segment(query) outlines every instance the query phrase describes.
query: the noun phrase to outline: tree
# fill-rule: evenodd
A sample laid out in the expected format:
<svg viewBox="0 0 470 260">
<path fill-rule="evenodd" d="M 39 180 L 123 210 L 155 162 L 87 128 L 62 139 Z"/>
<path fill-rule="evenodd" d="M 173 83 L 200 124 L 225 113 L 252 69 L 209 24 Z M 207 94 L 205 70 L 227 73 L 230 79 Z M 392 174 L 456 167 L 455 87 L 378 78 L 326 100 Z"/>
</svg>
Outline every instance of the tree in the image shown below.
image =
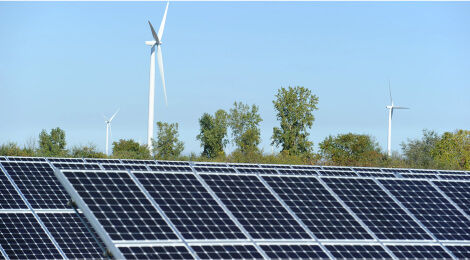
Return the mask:
<svg viewBox="0 0 470 260">
<path fill-rule="evenodd" d="M 65 131 L 57 127 L 58 128 L 51 129 L 50 133 L 48 133 L 43 129 L 39 135 L 39 152 L 41 156 L 50 157 L 63 157 L 67 155 L 65 135 Z"/>
<path fill-rule="evenodd" d="M 226 137 L 227 133 L 227 128 L 228 114 L 224 110 L 220 109 L 221 110 L 216 111 L 215 115 L 213 116 L 205 112 L 199 120 L 200 128 L 200 134 L 197 135 L 197 139 L 201 141 L 201 145 L 203 148 L 202 157 L 213 158 L 224 154 L 224 148 L 228 142 Z"/>
<path fill-rule="evenodd" d="M 432 152 L 436 145 L 441 139 L 435 131 L 423 130 L 423 137 L 420 139 L 410 140 L 409 138 L 407 143 L 402 143 L 401 146 L 406 161 L 409 167 L 422 168 L 435 168 L 437 167 L 433 157 Z"/>
<path fill-rule="evenodd" d="M 73 147 L 71 151 L 71 156 L 77 158 L 107 158 L 106 154 L 103 153 L 98 151 L 96 145 L 92 144 L 88 144 L 90 145 L 77 146 Z"/>
<path fill-rule="evenodd" d="M 184 149 L 184 143 L 178 140 L 178 124 L 174 123 L 168 124 L 170 123 L 157 122 L 157 141 L 153 140 L 154 153 L 156 158 L 166 160 L 173 159 L 177 159 L 181 154 Z"/>
<path fill-rule="evenodd" d="M 23 148 L 20 148 L 16 143 L 12 142 L 8 142 L 8 143 L 0 145 L 0 155 L 3 156 L 34 156 L 35 154 L 34 150 L 28 149 L 27 147 Z"/>
<path fill-rule="evenodd" d="M 445 132 L 435 146 L 431 153 L 435 161 L 439 168 L 449 169 L 453 169 L 470 170 L 470 130 L 457 130 L 452 133 L 450 132 Z"/>
<path fill-rule="evenodd" d="M 280 123 L 280 127 L 273 127 L 272 145 L 282 146 L 282 151 L 288 151 L 288 153 L 293 155 L 306 154 L 310 154 L 313 149 L 313 143 L 308 140 L 309 135 L 308 131 L 312 126 L 315 119 L 312 111 L 317 110 L 318 97 L 312 93 L 309 89 L 301 86 L 291 87 L 286 88 L 281 87 L 276 95 L 276 100 L 273 101 L 274 107 L 277 112 L 276 116 Z"/>
<path fill-rule="evenodd" d="M 320 149 L 320 153 L 324 160 L 335 165 L 344 165 L 367 166 L 380 166 L 387 157 L 382 152 L 376 141 L 371 137 L 372 136 L 348 133 L 349 134 L 340 134 L 335 137 L 331 136 L 331 135 L 323 140 L 319 145 Z"/>
<path fill-rule="evenodd" d="M 259 124 L 262 120 L 258 112 L 258 107 L 254 103 L 251 107 L 247 104 L 243 104 L 242 102 L 234 102 L 233 108 L 230 109 L 230 111 L 228 123 L 231 129 L 233 138 L 233 142 L 237 145 L 237 149 L 244 154 L 255 153 L 259 151 L 257 147 L 261 141 L 260 133 Z"/>
<path fill-rule="evenodd" d="M 134 159 L 150 159 L 151 157 L 150 152 L 147 146 L 148 145 L 142 144 L 142 145 L 135 141 L 131 139 L 125 140 L 126 139 L 121 139 L 117 142 L 113 142 L 113 156 L 117 158 Z"/>
</svg>

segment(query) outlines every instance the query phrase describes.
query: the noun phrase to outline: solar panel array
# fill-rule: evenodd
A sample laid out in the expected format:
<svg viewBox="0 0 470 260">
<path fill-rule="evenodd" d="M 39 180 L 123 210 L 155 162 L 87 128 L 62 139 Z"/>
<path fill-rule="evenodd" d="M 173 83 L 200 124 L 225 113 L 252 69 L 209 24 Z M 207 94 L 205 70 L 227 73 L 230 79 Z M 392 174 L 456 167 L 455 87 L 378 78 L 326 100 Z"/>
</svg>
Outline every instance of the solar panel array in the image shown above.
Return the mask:
<svg viewBox="0 0 470 260">
<path fill-rule="evenodd" d="M 55 258 L 202 259 L 257 259 L 261 258 L 282 259 L 331 258 L 346 259 L 383 258 L 417 259 L 428 258 L 470 258 L 470 172 L 408 169 L 393 169 L 349 167 L 243 164 L 116 159 L 86 159 L 11 157 L 0 157 L 0 251 L 3 258 Z"/>
</svg>

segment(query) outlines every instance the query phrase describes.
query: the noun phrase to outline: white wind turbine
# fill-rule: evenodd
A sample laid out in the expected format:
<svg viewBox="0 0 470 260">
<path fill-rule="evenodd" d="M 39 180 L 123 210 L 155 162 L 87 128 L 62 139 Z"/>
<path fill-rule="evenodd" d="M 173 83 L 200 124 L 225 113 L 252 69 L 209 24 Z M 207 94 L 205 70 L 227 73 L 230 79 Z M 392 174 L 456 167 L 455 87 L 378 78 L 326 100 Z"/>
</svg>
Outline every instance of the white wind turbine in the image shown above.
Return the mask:
<svg viewBox="0 0 470 260">
<path fill-rule="evenodd" d="M 388 144 L 387 148 L 388 156 L 391 156 L 391 130 L 392 118 L 394 109 L 408 109 L 410 108 L 397 106 L 394 105 L 391 92 L 390 81 L 389 82 L 389 90 L 391 105 L 385 107 L 389 110 L 389 117 L 388 136 Z"/>
<path fill-rule="evenodd" d="M 166 88 L 165 84 L 161 46 L 162 42 L 161 42 L 165 24 L 169 2 L 167 2 L 166 8 L 164 14 L 158 33 L 156 33 L 150 21 L 148 21 L 154 40 L 145 42 L 146 45 L 151 46 L 150 76 L 149 99 L 148 124 L 148 135 L 147 142 L 149 150 L 152 151 L 153 128 L 154 126 L 154 109 L 155 75 L 155 45 L 157 48 L 157 54 L 158 64 L 164 93 L 165 103 L 166 105 L 167 103 Z"/>
<path fill-rule="evenodd" d="M 108 119 L 103 115 L 104 119 L 105 119 L 106 127 L 106 147 L 105 149 L 106 155 L 109 155 L 109 134 L 111 127 L 111 123 L 112 121 L 119 111 L 119 109 L 112 115 L 113 116 Z"/>
</svg>

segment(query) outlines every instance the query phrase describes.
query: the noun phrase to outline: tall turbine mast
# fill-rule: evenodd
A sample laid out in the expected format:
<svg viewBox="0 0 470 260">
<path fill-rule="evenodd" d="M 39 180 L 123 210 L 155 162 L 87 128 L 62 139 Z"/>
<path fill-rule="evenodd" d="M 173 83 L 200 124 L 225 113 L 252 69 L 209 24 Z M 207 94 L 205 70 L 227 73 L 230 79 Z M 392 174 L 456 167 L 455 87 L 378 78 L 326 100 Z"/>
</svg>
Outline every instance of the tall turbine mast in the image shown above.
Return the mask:
<svg viewBox="0 0 470 260">
<path fill-rule="evenodd" d="M 119 108 L 112 116 L 112 117 L 108 119 L 104 116 L 106 125 L 106 144 L 105 151 L 106 155 L 109 155 L 109 134 L 111 127 L 111 123 L 112 121 L 119 111 Z"/>
<path fill-rule="evenodd" d="M 393 111 L 395 109 L 410 109 L 406 107 L 394 106 L 391 90 L 390 81 L 389 82 L 389 92 L 391 105 L 385 107 L 389 110 L 388 120 L 389 125 L 388 126 L 388 130 L 387 149 L 387 153 L 390 158 L 391 156 L 391 127 L 392 123 Z"/>
<path fill-rule="evenodd" d="M 157 49 L 157 56 L 160 75 L 162 81 L 162 85 L 164 93 L 165 103 L 167 106 L 167 99 L 165 82 L 164 75 L 163 62 L 161 46 L 162 42 L 161 42 L 163 34 L 169 3 L 168 1 L 167 3 L 164 14 L 158 33 L 156 33 L 150 21 L 148 21 L 152 34 L 154 41 L 146 41 L 145 44 L 151 47 L 150 75 L 149 98 L 148 123 L 148 133 L 147 144 L 151 153 L 153 150 L 152 141 L 153 137 L 154 117 L 154 107 L 155 85 L 155 46 Z"/>
</svg>

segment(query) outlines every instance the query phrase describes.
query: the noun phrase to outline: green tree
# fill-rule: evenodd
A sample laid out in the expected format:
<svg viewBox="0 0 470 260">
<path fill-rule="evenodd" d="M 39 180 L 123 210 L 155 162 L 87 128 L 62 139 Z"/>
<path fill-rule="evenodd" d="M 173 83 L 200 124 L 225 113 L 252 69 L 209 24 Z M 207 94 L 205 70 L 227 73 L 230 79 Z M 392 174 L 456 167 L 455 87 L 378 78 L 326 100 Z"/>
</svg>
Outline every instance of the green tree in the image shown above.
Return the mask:
<svg viewBox="0 0 470 260">
<path fill-rule="evenodd" d="M 406 162 L 409 167 L 418 168 L 435 168 L 437 167 L 433 157 L 432 152 L 437 144 L 441 139 L 439 135 L 435 131 L 423 130 L 423 135 L 421 139 L 417 139 L 413 140 L 408 139 L 407 143 L 402 143 L 401 146 L 404 157 Z"/>
<path fill-rule="evenodd" d="M 25 147 L 26 148 L 20 148 L 16 143 L 12 142 L 8 142 L 8 143 L 0 145 L 0 156 L 35 156 L 35 154 L 34 150 L 31 150 Z"/>
<path fill-rule="evenodd" d="M 71 156 L 75 158 L 106 158 L 107 156 L 103 153 L 98 151 L 96 145 L 92 144 L 88 144 L 90 145 L 86 145 L 74 146 L 71 150 Z"/>
<path fill-rule="evenodd" d="M 257 147 L 261 141 L 260 133 L 259 124 L 262 120 L 258 112 L 258 107 L 254 103 L 251 107 L 247 104 L 243 104 L 242 102 L 234 102 L 233 108 L 230 109 L 230 111 L 228 123 L 231 129 L 233 141 L 236 145 L 238 150 L 243 154 L 255 153 L 259 152 L 258 147 Z"/>
<path fill-rule="evenodd" d="M 215 115 L 213 116 L 205 112 L 199 120 L 200 128 L 200 132 L 197 136 L 197 139 L 201 141 L 201 145 L 203 148 L 202 157 L 213 158 L 224 154 L 224 148 L 228 142 L 227 137 L 226 139 L 227 134 L 228 114 L 224 110 L 220 109 L 221 110 L 216 111 Z"/>
<path fill-rule="evenodd" d="M 121 139 L 117 142 L 113 142 L 113 157 L 119 158 L 132 159 L 150 159 L 151 157 L 150 152 L 147 146 L 148 145 L 142 144 L 142 145 L 135 141 L 131 139 L 125 140 L 126 139 Z"/>
<path fill-rule="evenodd" d="M 455 169 L 470 170 L 470 130 L 457 130 L 452 133 L 450 132 L 445 132 L 435 146 L 431 153 L 435 161 L 439 168 L 450 169 Z"/>
<path fill-rule="evenodd" d="M 161 122 L 157 122 L 157 140 L 153 140 L 154 153 L 156 158 L 165 160 L 176 159 L 179 157 L 184 149 L 184 143 L 178 140 L 178 123 L 170 123 L 172 124 Z"/>
<path fill-rule="evenodd" d="M 50 133 L 48 133 L 43 129 L 39 135 L 39 155 L 47 157 L 64 157 L 67 155 L 65 135 L 65 131 L 57 127 L 58 128 L 51 129 Z"/>
<path fill-rule="evenodd" d="M 286 88 L 281 87 L 276 95 L 276 99 L 273 101 L 274 107 L 277 112 L 276 116 L 280 123 L 280 127 L 273 127 L 272 145 L 282 146 L 282 151 L 288 151 L 288 153 L 293 155 L 306 154 L 310 154 L 313 149 L 313 143 L 308 140 L 309 135 L 308 131 L 312 126 L 315 119 L 312 111 L 317 110 L 318 97 L 312 93 L 309 89 L 301 86 L 291 87 Z"/>
<path fill-rule="evenodd" d="M 378 143 L 371 137 L 372 136 L 348 133 L 349 134 L 340 134 L 336 136 L 330 136 L 324 139 L 319 145 L 321 155 L 323 159 L 332 164 L 337 165 L 372 166 L 379 166 L 386 160 L 386 156 L 382 153 Z"/>
</svg>

